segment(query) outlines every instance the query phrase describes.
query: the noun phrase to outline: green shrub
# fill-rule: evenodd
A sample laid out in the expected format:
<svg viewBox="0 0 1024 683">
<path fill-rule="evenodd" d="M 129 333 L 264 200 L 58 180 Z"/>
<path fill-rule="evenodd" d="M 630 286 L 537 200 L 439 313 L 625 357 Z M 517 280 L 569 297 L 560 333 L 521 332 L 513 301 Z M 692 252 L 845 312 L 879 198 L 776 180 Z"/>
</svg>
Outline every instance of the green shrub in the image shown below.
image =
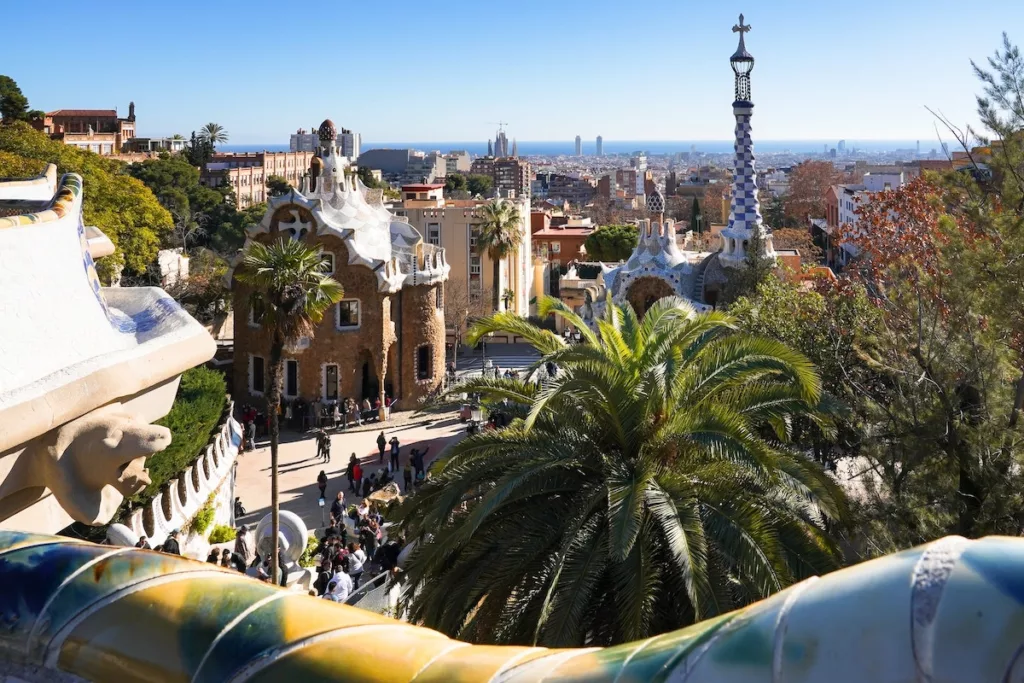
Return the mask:
<svg viewBox="0 0 1024 683">
<path fill-rule="evenodd" d="M 210 544 L 216 544 L 228 542 L 234 540 L 236 537 L 237 532 L 233 527 L 225 525 L 216 525 L 212 531 L 208 540 Z"/>
<path fill-rule="evenodd" d="M 214 502 L 214 496 L 212 493 L 205 504 L 196 514 L 191 521 L 189 526 L 192 531 L 199 535 L 203 535 L 213 521 L 215 515 Z"/>
<path fill-rule="evenodd" d="M 303 567 L 311 567 L 315 565 L 315 560 L 314 558 L 319 544 L 316 538 L 312 533 L 307 538 L 307 544 L 299 560 L 299 565 Z"/>
<path fill-rule="evenodd" d="M 169 414 L 155 423 L 168 427 L 172 434 L 172 442 L 165 450 L 150 457 L 146 464 L 152 483 L 127 501 L 131 507 L 145 504 L 153 499 L 162 486 L 182 473 L 192 460 L 204 450 L 223 413 L 226 402 L 226 386 L 222 374 L 201 366 L 188 370 L 183 374 L 175 401 Z"/>
</svg>

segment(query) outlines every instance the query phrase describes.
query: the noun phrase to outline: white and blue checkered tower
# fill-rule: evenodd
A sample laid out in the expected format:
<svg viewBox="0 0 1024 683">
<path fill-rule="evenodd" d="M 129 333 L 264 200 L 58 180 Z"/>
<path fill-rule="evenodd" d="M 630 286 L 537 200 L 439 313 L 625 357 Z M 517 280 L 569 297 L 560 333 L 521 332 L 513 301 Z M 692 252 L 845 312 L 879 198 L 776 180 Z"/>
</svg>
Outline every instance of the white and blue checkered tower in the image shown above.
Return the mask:
<svg viewBox="0 0 1024 683">
<path fill-rule="evenodd" d="M 728 225 L 721 233 L 723 244 L 719 259 L 723 266 L 742 267 L 745 263 L 748 246 L 754 233 L 760 235 L 763 255 L 774 260 L 775 256 L 771 234 L 765 229 L 760 212 L 750 122 L 754 106 L 751 100 L 750 73 L 754 65 L 754 59 L 745 48 L 744 34 L 752 28 L 744 23 L 744 18 L 741 13 L 738 24 L 731 29 L 739 35 L 739 47 L 730 60 L 731 67 L 735 74 L 735 100 L 733 105 L 736 122 L 735 133 L 735 154 L 733 187 Z"/>
</svg>

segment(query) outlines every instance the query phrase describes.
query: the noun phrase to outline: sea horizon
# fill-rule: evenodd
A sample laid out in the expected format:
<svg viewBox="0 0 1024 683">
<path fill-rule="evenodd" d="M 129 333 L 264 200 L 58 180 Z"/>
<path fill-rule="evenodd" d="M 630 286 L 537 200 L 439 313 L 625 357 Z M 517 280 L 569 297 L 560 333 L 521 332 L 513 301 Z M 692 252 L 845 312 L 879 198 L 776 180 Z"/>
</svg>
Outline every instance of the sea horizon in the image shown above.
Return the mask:
<svg viewBox="0 0 1024 683">
<path fill-rule="evenodd" d="M 734 140 L 604 140 L 603 145 L 604 156 L 627 155 L 637 152 L 658 155 L 695 151 L 707 154 L 724 154 L 733 152 Z M 386 142 L 362 141 L 361 148 L 363 152 L 373 149 L 411 149 L 427 152 L 438 151 L 444 153 L 464 150 L 475 156 L 483 156 L 487 150 L 487 142 L 456 141 L 438 142 Z M 838 146 L 838 140 L 766 140 L 755 140 L 754 150 L 766 153 L 820 153 Z M 522 156 L 568 156 L 574 154 L 574 141 L 529 141 L 517 141 L 517 152 Z M 857 150 L 874 153 L 916 149 L 917 140 L 856 140 L 846 139 L 846 151 Z M 287 151 L 289 144 L 226 144 L 219 146 L 219 150 L 232 152 Z M 582 144 L 583 156 L 594 156 L 596 152 L 595 141 L 589 141 Z M 939 145 L 934 139 L 921 144 L 922 153 L 927 153 Z"/>
</svg>

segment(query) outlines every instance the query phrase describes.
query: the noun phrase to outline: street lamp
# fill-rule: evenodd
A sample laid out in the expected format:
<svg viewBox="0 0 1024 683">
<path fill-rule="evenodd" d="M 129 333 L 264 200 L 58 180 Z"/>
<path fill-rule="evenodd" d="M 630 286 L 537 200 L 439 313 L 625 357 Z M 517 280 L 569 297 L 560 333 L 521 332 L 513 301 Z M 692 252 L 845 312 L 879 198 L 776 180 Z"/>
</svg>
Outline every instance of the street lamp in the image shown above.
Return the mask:
<svg viewBox="0 0 1024 683">
<path fill-rule="evenodd" d="M 322 527 L 326 527 L 324 514 L 325 502 L 325 498 L 321 496 L 318 500 L 318 504 L 320 508 L 321 512 Z"/>
</svg>

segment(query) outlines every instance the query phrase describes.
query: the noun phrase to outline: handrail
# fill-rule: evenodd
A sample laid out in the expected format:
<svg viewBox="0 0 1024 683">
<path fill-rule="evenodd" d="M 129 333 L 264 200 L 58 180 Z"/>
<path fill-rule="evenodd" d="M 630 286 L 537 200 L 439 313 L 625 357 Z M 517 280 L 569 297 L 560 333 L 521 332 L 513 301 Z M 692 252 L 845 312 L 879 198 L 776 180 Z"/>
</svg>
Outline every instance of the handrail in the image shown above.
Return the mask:
<svg viewBox="0 0 1024 683">
<path fill-rule="evenodd" d="M 974 541 L 952 537 L 797 584 L 759 603 L 674 632 L 609 648 L 554 649 L 514 646 L 462 646 L 439 633 L 359 609 L 288 591 L 211 565 L 151 551 L 95 545 L 62 538 L 0 530 L 0 583 L 18 588 L 0 592 L 0 611 L 6 623 L 0 643 L 0 674 L 36 680 L 190 680 L 196 683 L 261 680 L 316 681 L 537 681 L 678 681 L 688 683 L 797 680 L 806 683 L 939 680 L 950 682 L 1015 680 L 1024 665 L 1024 539 L 992 537 Z"/>
</svg>

